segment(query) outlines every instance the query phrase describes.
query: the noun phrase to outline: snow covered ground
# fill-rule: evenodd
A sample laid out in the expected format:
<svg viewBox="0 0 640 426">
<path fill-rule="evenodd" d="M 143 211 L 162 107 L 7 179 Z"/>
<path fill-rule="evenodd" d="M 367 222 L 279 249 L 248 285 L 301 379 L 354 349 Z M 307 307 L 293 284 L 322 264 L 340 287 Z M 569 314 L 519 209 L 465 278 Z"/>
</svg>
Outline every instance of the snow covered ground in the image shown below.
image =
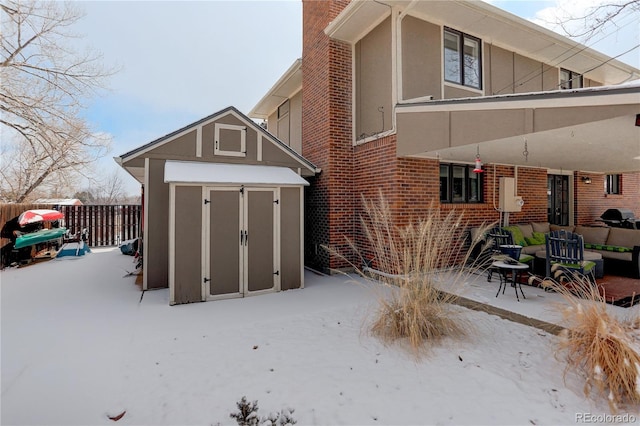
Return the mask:
<svg viewBox="0 0 640 426">
<path fill-rule="evenodd" d="M 556 336 L 483 313 L 467 311 L 477 330 L 465 341 L 448 341 L 419 361 L 397 346 L 386 346 L 366 332 L 380 289 L 377 285 L 340 276 L 326 277 L 306 272 L 306 288 L 255 297 L 170 307 L 167 289 L 146 292 L 143 297 L 127 272 L 133 270 L 132 258 L 114 249 L 97 249 L 82 258 L 50 261 L 19 269 L 11 268 L 0 272 L 1 306 L 1 424 L 77 425 L 114 424 L 108 417 L 126 412 L 116 424 L 148 425 L 235 424 L 229 416 L 242 396 L 258 401 L 263 416 L 290 406 L 299 425 L 502 424 L 507 425 L 578 424 L 589 417 L 608 414 L 607 403 L 584 398 L 582 379 L 572 372 L 563 377 L 564 363 L 553 355 Z M 517 304 L 513 292 L 494 298 L 498 284 L 481 277 L 466 290 L 466 296 L 529 311 L 549 320 L 551 295 L 526 287 L 527 299 Z M 639 419 L 637 412 L 627 419 Z"/>
</svg>

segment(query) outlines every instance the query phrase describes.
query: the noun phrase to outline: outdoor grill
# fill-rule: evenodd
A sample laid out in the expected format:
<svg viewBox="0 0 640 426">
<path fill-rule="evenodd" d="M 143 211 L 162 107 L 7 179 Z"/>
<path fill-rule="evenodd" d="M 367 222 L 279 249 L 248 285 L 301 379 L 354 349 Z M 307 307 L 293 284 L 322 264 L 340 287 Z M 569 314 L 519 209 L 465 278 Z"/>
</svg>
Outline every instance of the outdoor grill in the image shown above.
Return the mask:
<svg viewBox="0 0 640 426">
<path fill-rule="evenodd" d="M 636 219 L 633 212 L 629 209 L 621 208 L 610 208 L 605 211 L 600 217 L 602 222 L 603 222 L 609 226 L 615 227 L 635 229 L 640 229 L 640 219 Z"/>
</svg>

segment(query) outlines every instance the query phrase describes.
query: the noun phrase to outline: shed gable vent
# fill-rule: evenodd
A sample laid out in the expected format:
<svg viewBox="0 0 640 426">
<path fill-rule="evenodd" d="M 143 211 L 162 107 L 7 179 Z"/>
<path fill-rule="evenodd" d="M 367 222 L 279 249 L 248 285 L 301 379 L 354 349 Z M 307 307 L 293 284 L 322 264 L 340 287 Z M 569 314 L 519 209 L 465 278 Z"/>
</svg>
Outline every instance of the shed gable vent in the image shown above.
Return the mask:
<svg viewBox="0 0 640 426">
<path fill-rule="evenodd" d="M 214 142 L 214 155 L 241 157 L 246 157 L 246 134 L 247 130 L 246 126 L 232 125 L 231 124 L 215 123 Z"/>
</svg>

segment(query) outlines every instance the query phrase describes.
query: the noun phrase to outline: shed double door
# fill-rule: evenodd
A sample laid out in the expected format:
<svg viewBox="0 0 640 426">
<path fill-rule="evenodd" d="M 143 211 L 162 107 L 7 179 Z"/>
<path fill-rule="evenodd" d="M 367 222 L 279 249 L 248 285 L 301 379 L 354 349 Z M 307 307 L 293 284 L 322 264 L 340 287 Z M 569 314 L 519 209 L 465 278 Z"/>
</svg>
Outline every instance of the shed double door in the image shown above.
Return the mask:
<svg viewBox="0 0 640 426">
<path fill-rule="evenodd" d="M 209 230 L 205 230 L 205 275 L 203 292 L 207 295 L 207 299 L 227 297 L 240 297 L 259 292 L 277 291 L 279 272 L 277 266 L 277 235 L 278 191 L 274 188 L 260 188 L 232 187 L 230 188 L 206 188 L 204 223 Z"/>
</svg>

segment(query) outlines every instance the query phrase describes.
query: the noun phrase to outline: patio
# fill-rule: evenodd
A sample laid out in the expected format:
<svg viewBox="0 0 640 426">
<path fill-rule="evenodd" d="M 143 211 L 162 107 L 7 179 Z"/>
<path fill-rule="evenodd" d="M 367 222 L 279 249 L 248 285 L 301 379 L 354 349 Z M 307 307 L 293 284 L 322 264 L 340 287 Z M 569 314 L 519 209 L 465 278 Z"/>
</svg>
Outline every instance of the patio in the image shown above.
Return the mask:
<svg viewBox="0 0 640 426">
<path fill-rule="evenodd" d="M 462 286 L 451 287 L 447 282 L 446 275 L 441 278 L 441 290 L 453 292 L 465 299 L 461 304 L 465 306 L 479 304 L 483 306 L 474 308 L 499 315 L 499 312 L 514 313 L 517 321 L 526 324 L 537 326 L 536 321 L 562 327 L 560 311 L 566 304 L 562 295 L 555 292 L 546 291 L 540 287 L 523 284 L 522 288 L 526 297 L 518 302 L 513 288 L 508 284 L 505 292 L 496 297 L 496 292 L 499 287 L 499 279 L 496 274 L 491 282 L 487 282 L 486 273 L 480 273 L 469 276 Z M 628 308 L 607 304 L 607 310 L 618 318 L 623 319 L 640 315 L 640 305 L 637 304 Z M 608 279 L 612 282 L 619 277 L 605 276 L 605 278 L 597 280 L 598 284 L 606 283 Z M 623 279 L 629 281 L 637 281 L 630 278 Z"/>
</svg>

